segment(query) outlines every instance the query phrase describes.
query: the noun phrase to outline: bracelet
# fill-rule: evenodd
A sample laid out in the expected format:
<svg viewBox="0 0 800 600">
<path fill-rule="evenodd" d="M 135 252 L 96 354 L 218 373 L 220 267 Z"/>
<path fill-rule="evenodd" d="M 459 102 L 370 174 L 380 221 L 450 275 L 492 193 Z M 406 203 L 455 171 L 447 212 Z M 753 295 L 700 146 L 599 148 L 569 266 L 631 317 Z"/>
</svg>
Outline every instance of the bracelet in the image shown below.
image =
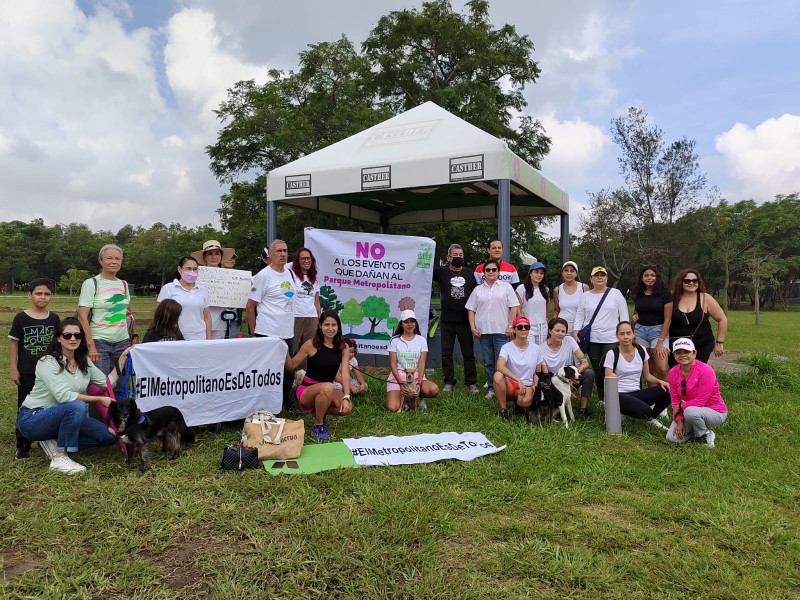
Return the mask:
<svg viewBox="0 0 800 600">
<path fill-rule="evenodd" d="M 724 344 L 724 340 L 716 340 L 716 344 Z"/>
<path fill-rule="evenodd" d="M 342 400 L 343 400 L 347 399 L 346 400 L 350 401 L 350 395 L 343 395 Z"/>
</svg>

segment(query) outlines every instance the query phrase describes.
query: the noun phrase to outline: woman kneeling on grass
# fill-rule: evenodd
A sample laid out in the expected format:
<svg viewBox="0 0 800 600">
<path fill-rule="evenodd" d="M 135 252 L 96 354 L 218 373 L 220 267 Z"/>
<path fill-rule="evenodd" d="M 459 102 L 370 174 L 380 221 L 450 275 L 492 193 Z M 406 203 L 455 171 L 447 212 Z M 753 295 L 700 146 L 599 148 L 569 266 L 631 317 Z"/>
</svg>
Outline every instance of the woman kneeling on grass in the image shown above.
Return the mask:
<svg viewBox="0 0 800 600">
<path fill-rule="evenodd" d="M 116 436 L 103 423 L 87 416 L 87 404 L 100 403 L 107 408 L 112 401 L 110 397 L 86 395 L 86 390 L 91 382 L 106 389 L 106 375 L 88 359 L 88 347 L 79 320 L 71 317 L 63 320 L 56 330 L 56 334 L 36 366 L 36 381 L 32 390 L 20 408 L 17 427 L 27 439 L 39 441 L 40 446 L 51 460 L 50 469 L 63 473 L 76 473 L 86 471 L 85 467 L 73 461 L 67 454 L 85 448 L 115 444 Z M 108 375 L 113 387 L 117 380 L 117 373 L 124 368 L 129 349 L 125 349 L 119 358 L 117 368 Z"/>
<path fill-rule="evenodd" d="M 327 414 L 346 416 L 352 411 L 348 377 L 342 381 L 343 392 L 335 389 L 334 381 L 338 371 L 347 372 L 350 356 L 349 351 L 343 341 L 341 323 L 336 313 L 325 311 L 319 316 L 319 323 L 314 337 L 304 342 L 295 356 L 291 357 L 287 350 L 286 371 L 294 371 L 303 361 L 307 361 L 307 371 L 296 391 L 296 395 L 301 409 L 305 413 L 314 413 L 315 419 L 311 435 L 321 441 L 326 441 L 331 439 L 327 429 Z"/>
<path fill-rule="evenodd" d="M 388 344 L 391 372 L 387 381 L 387 392 L 385 406 L 390 412 L 400 412 L 404 405 L 403 395 L 406 391 L 406 386 L 401 387 L 400 382 L 406 382 L 406 371 L 414 371 L 413 377 L 420 400 L 420 407 L 425 409 L 424 398 L 432 398 L 438 396 L 440 387 L 425 378 L 425 368 L 428 351 L 426 339 L 422 336 L 413 310 L 403 310 L 400 315 L 400 322 Z"/>
<path fill-rule="evenodd" d="M 657 418 L 670 404 L 669 384 L 665 381 L 660 380 L 650 373 L 648 362 L 649 357 L 647 351 L 635 343 L 635 336 L 632 324 L 628 321 L 622 321 L 616 327 L 616 334 L 619 344 L 618 348 L 608 351 L 603 362 L 606 377 L 614 375 L 618 378 L 619 404 L 621 415 L 643 420 L 646 424 L 666 430 L 666 426 Z M 641 389 L 642 376 L 652 387 Z"/>
<path fill-rule="evenodd" d="M 694 439 L 710 448 L 715 447 L 715 433 L 711 428 L 721 424 L 727 419 L 727 407 L 722 398 L 717 378 L 713 368 L 697 359 L 697 353 L 693 341 L 687 338 L 680 338 L 673 343 L 673 356 L 678 364 L 670 370 L 668 377 L 673 410 L 673 421 L 666 436 L 669 441 L 681 443 Z"/>
<path fill-rule="evenodd" d="M 518 316 L 513 321 L 512 325 L 514 339 L 502 346 L 496 365 L 496 370 L 493 377 L 494 387 L 498 404 L 500 409 L 500 415 L 503 420 L 511 420 L 511 415 L 507 407 L 509 402 L 514 403 L 516 410 L 525 411 L 527 422 L 531 421 L 531 408 L 539 372 L 549 372 L 538 345 L 529 342 L 529 337 L 531 326 L 527 316 Z"/>
</svg>

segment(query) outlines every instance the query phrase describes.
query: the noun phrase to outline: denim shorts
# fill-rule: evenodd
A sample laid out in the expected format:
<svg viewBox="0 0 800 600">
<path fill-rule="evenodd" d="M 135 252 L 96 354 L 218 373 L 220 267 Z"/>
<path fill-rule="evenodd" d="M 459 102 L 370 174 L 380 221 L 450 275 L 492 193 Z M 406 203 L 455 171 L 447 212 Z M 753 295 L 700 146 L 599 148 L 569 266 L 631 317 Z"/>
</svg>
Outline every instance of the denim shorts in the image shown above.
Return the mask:
<svg viewBox="0 0 800 600">
<path fill-rule="evenodd" d="M 644 326 L 636 323 L 634 330 L 636 340 L 639 345 L 645 348 L 655 348 L 658 344 L 658 339 L 663 325 Z M 668 350 L 669 350 L 668 338 L 662 341 L 662 345 Z"/>
</svg>

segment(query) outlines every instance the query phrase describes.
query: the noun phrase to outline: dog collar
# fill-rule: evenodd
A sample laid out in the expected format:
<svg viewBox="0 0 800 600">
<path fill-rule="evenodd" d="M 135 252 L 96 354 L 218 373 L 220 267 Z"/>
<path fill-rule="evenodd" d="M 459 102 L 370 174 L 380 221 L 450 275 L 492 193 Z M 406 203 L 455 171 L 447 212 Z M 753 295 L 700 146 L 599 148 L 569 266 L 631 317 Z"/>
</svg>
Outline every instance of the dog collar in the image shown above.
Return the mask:
<svg viewBox="0 0 800 600">
<path fill-rule="evenodd" d="M 144 415 L 142 414 L 141 414 L 139 419 L 137 423 L 138 424 L 146 423 L 145 422 L 146 420 Z"/>
<path fill-rule="evenodd" d="M 565 377 L 557 374 L 555 376 L 562 382 L 571 384 L 571 381 Z"/>
</svg>

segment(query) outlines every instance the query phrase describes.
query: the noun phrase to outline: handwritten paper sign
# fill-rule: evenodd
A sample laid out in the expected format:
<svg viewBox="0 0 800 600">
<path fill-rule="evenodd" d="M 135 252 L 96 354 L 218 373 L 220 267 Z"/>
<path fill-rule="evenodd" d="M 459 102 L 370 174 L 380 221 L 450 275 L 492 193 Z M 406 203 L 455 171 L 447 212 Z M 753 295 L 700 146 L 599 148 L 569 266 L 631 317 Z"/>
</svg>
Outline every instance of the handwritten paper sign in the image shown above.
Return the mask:
<svg viewBox="0 0 800 600">
<path fill-rule="evenodd" d="M 200 266 L 197 283 L 203 286 L 208 292 L 211 306 L 230 308 L 245 308 L 250 291 L 252 275 L 250 271 L 212 267 Z"/>
</svg>

